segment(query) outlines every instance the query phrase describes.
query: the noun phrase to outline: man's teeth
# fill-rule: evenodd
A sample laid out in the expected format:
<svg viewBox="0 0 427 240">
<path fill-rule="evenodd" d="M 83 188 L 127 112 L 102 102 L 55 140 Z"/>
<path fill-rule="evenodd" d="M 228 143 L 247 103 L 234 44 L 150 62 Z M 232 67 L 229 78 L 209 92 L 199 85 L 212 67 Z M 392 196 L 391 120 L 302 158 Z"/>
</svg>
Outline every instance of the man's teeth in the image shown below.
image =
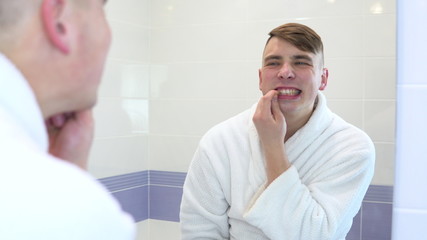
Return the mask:
<svg viewBox="0 0 427 240">
<path fill-rule="evenodd" d="M 282 89 L 280 90 L 279 91 L 280 95 L 298 95 L 300 92 L 300 90 L 292 89 Z"/>
</svg>

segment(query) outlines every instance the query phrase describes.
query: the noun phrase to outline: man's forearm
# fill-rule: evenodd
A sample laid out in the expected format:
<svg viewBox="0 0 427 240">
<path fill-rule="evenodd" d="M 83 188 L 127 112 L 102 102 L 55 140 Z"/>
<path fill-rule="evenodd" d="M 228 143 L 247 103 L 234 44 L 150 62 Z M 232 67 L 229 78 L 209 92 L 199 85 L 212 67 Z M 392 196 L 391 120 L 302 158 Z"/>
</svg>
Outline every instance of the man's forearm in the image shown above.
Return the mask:
<svg viewBox="0 0 427 240">
<path fill-rule="evenodd" d="M 264 152 L 266 164 L 267 186 L 288 169 L 289 169 L 291 165 L 288 159 L 282 142 L 280 145 L 274 146 L 271 145 L 264 147 Z"/>
</svg>

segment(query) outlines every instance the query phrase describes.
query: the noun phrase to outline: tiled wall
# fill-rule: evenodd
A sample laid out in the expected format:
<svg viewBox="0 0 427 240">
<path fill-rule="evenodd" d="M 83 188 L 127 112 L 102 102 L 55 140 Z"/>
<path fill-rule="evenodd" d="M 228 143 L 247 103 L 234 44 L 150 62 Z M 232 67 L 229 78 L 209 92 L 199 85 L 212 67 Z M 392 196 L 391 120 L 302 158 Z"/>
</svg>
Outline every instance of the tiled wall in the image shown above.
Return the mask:
<svg viewBox="0 0 427 240">
<path fill-rule="evenodd" d="M 202 135 L 213 125 L 242 111 L 254 103 L 260 95 L 258 88 L 258 72 L 263 48 L 269 31 L 280 24 L 288 22 L 299 22 L 311 26 L 323 37 L 325 48 L 325 61 L 330 73 L 329 84 L 325 93 L 332 109 L 348 121 L 365 130 L 373 138 L 377 151 L 377 162 L 373 185 L 393 186 L 394 169 L 395 81 L 395 23 L 396 13 L 395 0 L 276 0 L 266 1 L 244 0 L 152 0 L 122 0 L 108 2 L 106 8 L 113 34 L 113 41 L 99 95 L 99 103 L 95 109 L 96 137 L 90 161 L 90 170 L 97 178 L 122 177 L 128 174 L 151 170 L 178 172 L 186 172 L 193 154 Z M 178 229 L 177 222 L 150 220 L 138 223 L 144 239 L 169 239 L 164 235 L 172 232 L 157 231 L 166 225 L 172 229 Z M 136 196 L 151 192 L 161 195 L 164 188 L 148 184 L 136 187 Z M 162 212 L 154 205 L 150 205 L 147 213 Z M 167 186 L 168 193 L 180 194 L 175 187 Z M 144 218 L 144 209 L 140 214 Z"/>
<path fill-rule="evenodd" d="M 109 1 L 105 8 L 112 31 L 113 39 L 99 93 L 99 101 L 94 111 L 96 124 L 95 135 L 95 140 L 90 161 L 89 170 L 98 178 L 124 174 L 148 169 L 149 161 L 148 157 L 149 147 L 149 126 L 148 122 L 149 110 L 149 34 L 150 34 L 148 1 L 142 0 L 133 1 L 128 0 L 124 1 Z"/>
<path fill-rule="evenodd" d="M 127 200 L 123 203 L 126 209 L 132 208 L 134 215 L 138 221 L 146 219 L 147 214 L 148 202 L 138 201 L 148 194 L 148 185 L 140 182 L 133 182 L 138 186 L 130 186 L 134 191 L 122 191 L 121 184 L 135 180 L 135 175 L 126 175 L 130 173 L 145 171 L 149 169 L 149 69 L 150 58 L 149 43 L 150 29 L 149 0 L 117 0 L 106 3 L 106 12 L 112 31 L 113 39 L 99 93 L 99 101 L 94 111 L 96 127 L 95 132 L 95 139 L 92 150 L 89 168 L 90 172 L 99 178 L 118 176 L 120 184 L 112 189 L 115 196 Z M 137 225 L 140 230 L 139 239 L 148 239 L 149 225 L 142 222 Z"/>
</svg>

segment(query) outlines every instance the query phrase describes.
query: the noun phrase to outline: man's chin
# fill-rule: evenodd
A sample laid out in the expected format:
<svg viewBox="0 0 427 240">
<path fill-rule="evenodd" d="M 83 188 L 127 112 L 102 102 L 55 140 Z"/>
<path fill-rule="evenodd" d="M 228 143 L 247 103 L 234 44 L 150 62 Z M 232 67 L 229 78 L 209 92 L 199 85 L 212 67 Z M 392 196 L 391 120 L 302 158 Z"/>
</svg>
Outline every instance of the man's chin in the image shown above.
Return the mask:
<svg viewBox="0 0 427 240">
<path fill-rule="evenodd" d="M 81 103 L 72 111 L 77 112 L 92 109 L 96 106 L 97 102 L 97 98 L 96 97 L 92 97 L 94 98 L 86 99 L 86 101 L 79 102 Z"/>
</svg>

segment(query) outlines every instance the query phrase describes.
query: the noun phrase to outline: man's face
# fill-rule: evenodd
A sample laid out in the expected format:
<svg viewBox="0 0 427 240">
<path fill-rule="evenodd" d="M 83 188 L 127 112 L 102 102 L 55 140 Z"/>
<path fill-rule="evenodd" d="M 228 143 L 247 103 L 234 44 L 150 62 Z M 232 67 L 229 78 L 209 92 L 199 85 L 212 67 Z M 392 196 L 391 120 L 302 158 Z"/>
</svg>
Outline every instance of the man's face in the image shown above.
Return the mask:
<svg viewBox="0 0 427 240">
<path fill-rule="evenodd" d="M 311 114 L 317 94 L 318 89 L 322 90 L 326 87 L 327 79 L 327 70 L 322 69 L 321 62 L 321 58 L 320 54 L 315 54 L 300 50 L 288 42 L 276 37 L 272 37 L 265 48 L 263 56 L 263 65 L 259 72 L 259 85 L 260 89 L 264 95 L 271 90 L 277 90 L 279 93 L 278 99 L 281 110 L 285 117 L 289 114 L 299 116 L 303 116 L 307 114 Z"/>
<path fill-rule="evenodd" d="M 76 82 L 78 82 L 80 90 L 76 95 L 80 96 L 80 101 L 79 105 L 83 108 L 90 107 L 96 102 L 96 94 L 102 75 L 106 58 L 111 40 L 111 34 L 110 29 L 104 14 L 104 0 L 86 0 L 87 2 L 75 8 L 77 12 L 76 16 L 77 26 L 76 43 L 74 51 L 75 55 L 76 63 L 73 67 L 76 75 Z"/>
</svg>

